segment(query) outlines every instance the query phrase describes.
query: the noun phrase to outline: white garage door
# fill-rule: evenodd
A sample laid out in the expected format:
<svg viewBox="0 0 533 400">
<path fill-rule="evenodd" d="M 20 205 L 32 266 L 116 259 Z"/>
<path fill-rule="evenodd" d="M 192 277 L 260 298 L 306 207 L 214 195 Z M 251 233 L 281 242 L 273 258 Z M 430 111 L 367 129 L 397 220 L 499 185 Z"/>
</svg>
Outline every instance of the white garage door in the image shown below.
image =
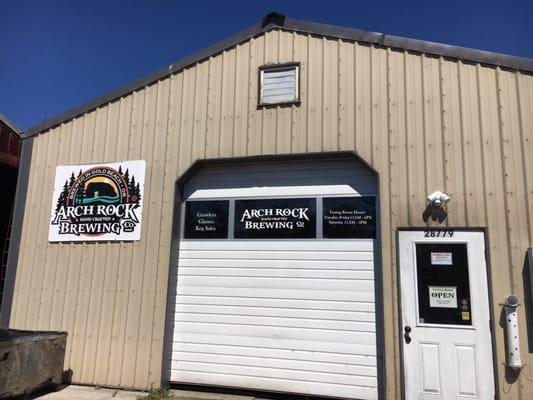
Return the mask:
<svg viewBox="0 0 533 400">
<path fill-rule="evenodd" d="M 335 221 L 335 207 L 327 209 L 329 199 L 376 195 L 376 181 L 372 173 L 355 161 L 323 161 L 319 162 L 263 164 L 204 168 L 185 187 L 186 201 L 222 204 L 227 208 L 227 238 L 210 238 L 198 236 L 180 241 L 176 292 L 169 297 L 174 299 L 173 338 L 171 361 L 171 382 L 236 387 L 348 398 L 377 399 L 376 339 L 374 277 L 374 239 L 331 238 L 330 232 L 325 236 L 323 215 L 330 213 Z M 313 238 L 242 237 L 238 225 L 244 228 L 243 205 L 251 202 L 279 204 L 279 199 L 311 202 L 316 221 L 303 213 L 306 223 L 315 224 Z M 209 218 L 209 213 L 193 211 L 190 215 Z M 188 228 L 182 227 L 182 236 L 191 236 Z M 182 220 L 186 220 L 184 207 Z"/>
</svg>

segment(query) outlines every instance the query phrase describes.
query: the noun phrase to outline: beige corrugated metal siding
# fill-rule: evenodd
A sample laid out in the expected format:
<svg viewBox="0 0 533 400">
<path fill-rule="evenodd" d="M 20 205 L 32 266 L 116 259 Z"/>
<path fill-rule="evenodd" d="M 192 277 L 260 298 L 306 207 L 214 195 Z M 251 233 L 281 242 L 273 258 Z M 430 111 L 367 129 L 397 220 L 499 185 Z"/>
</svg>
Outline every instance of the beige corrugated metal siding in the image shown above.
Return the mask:
<svg viewBox="0 0 533 400">
<path fill-rule="evenodd" d="M 533 356 L 527 352 L 525 308 L 519 307 L 523 360 L 527 365 L 515 384 L 508 384 L 504 377 L 504 335 L 498 324 L 503 298 L 512 292 L 524 296 L 522 270 L 526 248 L 533 245 L 533 77 L 523 73 L 367 45 L 273 30 L 202 62 L 175 75 L 86 114 L 35 138 L 11 321 L 12 327 L 67 330 L 69 334 L 66 367 L 72 369 L 74 382 L 145 388 L 160 381 L 175 180 L 197 159 L 203 158 L 345 150 L 354 150 L 380 172 L 387 399 L 401 396 L 399 351 L 395 228 L 420 225 L 426 195 L 437 188 L 450 194 L 448 226 L 487 226 L 489 231 L 494 319 L 499 388 L 501 399 L 530 399 L 533 393 Z M 75 164 L 143 158 L 147 163 L 142 240 L 134 243 L 53 244 L 46 242 L 55 168 L 59 164 Z M 257 109 L 257 70 L 262 64 L 301 61 L 301 106 Z"/>
</svg>

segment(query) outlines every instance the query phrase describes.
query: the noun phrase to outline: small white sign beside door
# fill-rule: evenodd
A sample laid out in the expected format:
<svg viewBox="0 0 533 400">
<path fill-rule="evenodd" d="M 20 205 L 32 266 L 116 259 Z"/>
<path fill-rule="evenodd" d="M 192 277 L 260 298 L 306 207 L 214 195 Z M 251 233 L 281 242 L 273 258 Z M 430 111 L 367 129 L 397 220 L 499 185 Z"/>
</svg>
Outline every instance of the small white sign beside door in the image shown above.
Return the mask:
<svg viewBox="0 0 533 400">
<path fill-rule="evenodd" d="M 449 286 L 429 286 L 429 293 L 430 307 L 441 308 L 457 308 L 457 288 Z"/>
<path fill-rule="evenodd" d="M 434 265 L 452 265 L 452 253 L 450 252 L 431 252 L 431 264 Z"/>
</svg>

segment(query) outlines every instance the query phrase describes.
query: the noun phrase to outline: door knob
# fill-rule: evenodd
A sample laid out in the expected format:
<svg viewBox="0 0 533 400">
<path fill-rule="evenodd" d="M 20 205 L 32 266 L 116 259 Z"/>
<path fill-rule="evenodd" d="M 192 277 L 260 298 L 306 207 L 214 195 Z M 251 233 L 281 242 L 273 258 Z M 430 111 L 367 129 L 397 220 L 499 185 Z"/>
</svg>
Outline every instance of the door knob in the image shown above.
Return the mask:
<svg viewBox="0 0 533 400">
<path fill-rule="evenodd" d="M 405 326 L 404 329 L 404 337 L 406 344 L 409 344 L 411 341 L 412 340 L 410 336 L 411 328 L 410 326 Z"/>
</svg>

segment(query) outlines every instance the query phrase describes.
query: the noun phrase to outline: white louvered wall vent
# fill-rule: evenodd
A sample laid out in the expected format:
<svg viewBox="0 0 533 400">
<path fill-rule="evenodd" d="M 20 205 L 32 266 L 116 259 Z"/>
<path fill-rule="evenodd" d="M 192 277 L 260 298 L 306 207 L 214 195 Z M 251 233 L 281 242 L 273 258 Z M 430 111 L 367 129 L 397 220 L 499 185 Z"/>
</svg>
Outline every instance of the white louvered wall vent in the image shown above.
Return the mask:
<svg viewBox="0 0 533 400">
<path fill-rule="evenodd" d="M 269 105 L 291 103 L 299 102 L 299 65 L 295 64 L 286 65 L 265 66 L 260 69 L 260 105 Z"/>
</svg>

